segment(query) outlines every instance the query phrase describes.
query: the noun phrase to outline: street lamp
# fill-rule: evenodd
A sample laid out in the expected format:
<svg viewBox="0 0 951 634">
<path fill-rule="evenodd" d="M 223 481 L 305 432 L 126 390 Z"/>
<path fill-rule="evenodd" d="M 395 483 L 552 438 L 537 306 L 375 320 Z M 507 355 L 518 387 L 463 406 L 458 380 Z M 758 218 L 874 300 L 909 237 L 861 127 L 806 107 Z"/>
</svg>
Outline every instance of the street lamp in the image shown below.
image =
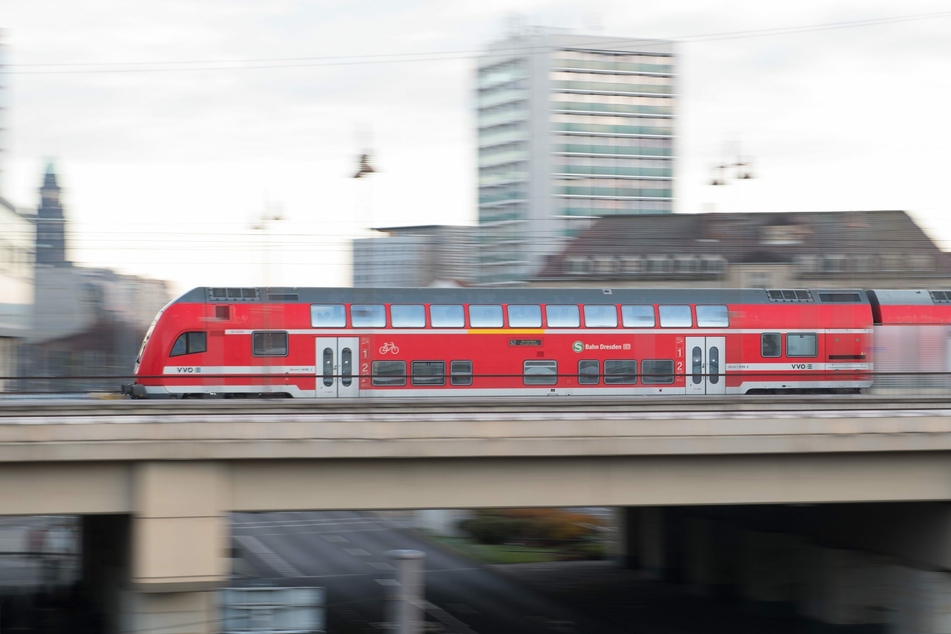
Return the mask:
<svg viewBox="0 0 951 634">
<path fill-rule="evenodd" d="M 269 203 L 262 214 L 250 227 L 252 231 L 256 231 L 263 232 L 264 236 L 263 269 L 264 267 L 264 286 L 269 288 L 270 284 L 271 230 L 273 224 L 284 220 L 281 203 Z"/>
<path fill-rule="evenodd" d="M 733 181 L 740 181 L 753 179 L 752 167 L 753 163 L 751 159 L 738 155 L 735 161 L 726 161 L 714 166 L 711 170 L 713 174 L 709 184 L 715 187 L 728 185 Z M 735 211 L 739 211 L 739 190 L 736 190 L 736 194 L 737 202 Z M 715 210 L 715 204 L 711 203 L 711 207 Z"/>
</svg>

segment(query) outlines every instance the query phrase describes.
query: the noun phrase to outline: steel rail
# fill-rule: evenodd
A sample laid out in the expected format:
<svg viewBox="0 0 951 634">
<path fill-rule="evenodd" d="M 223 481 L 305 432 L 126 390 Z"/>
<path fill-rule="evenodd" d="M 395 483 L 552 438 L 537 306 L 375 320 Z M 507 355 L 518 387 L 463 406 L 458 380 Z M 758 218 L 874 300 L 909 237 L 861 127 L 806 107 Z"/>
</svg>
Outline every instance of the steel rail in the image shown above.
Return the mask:
<svg viewBox="0 0 951 634">
<path fill-rule="evenodd" d="M 911 410 L 951 410 L 951 393 L 909 395 L 869 394 L 839 395 L 759 395 L 733 396 L 685 395 L 626 397 L 560 396 L 480 398 L 476 400 L 450 401 L 444 397 L 418 398 L 389 397 L 333 399 L 206 399 L 160 400 L 107 399 L 92 397 L 62 398 L 8 399 L 0 395 L 0 423 L 6 418 L 53 417 L 101 417 L 160 416 L 172 419 L 182 416 L 207 416 L 210 420 L 243 415 L 283 415 L 289 417 L 318 414 L 411 414 L 416 412 L 429 414 L 510 413 L 588 412 L 592 414 L 618 412 L 632 414 L 655 412 L 708 413 L 798 411 L 802 412 L 856 410 L 896 411 Z"/>
</svg>

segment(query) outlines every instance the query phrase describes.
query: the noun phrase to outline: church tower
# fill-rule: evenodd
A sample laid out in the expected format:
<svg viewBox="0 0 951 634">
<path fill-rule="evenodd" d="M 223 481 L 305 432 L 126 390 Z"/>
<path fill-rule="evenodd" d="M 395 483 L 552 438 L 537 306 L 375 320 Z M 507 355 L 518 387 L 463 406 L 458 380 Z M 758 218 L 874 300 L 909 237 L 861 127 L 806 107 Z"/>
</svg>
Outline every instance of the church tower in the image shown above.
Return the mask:
<svg viewBox="0 0 951 634">
<path fill-rule="evenodd" d="M 36 265 L 41 266 L 64 267 L 72 266 L 66 258 L 65 227 L 65 220 L 60 199 L 60 192 L 53 162 L 47 164 L 42 187 L 40 189 L 41 203 L 37 211 L 36 222 Z"/>
</svg>

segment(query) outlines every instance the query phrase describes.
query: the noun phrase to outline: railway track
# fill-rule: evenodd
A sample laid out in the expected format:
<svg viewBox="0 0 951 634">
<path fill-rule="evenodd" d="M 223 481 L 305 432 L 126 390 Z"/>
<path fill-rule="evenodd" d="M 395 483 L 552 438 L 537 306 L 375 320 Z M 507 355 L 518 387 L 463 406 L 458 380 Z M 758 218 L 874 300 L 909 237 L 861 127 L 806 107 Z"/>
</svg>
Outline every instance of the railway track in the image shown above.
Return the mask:
<svg viewBox="0 0 951 634">
<path fill-rule="evenodd" d="M 669 396 L 612 398 L 577 396 L 481 398 L 476 402 L 450 402 L 445 398 L 273 399 L 152 400 L 115 400 L 92 397 L 58 398 L 0 398 L 0 421 L 5 418 L 55 417 L 166 416 L 171 418 L 200 415 L 215 419 L 237 415 L 285 415 L 289 417 L 318 414 L 337 415 L 433 414 L 500 413 L 622 413 L 703 413 L 710 414 L 734 412 L 900 411 L 951 410 L 951 394 L 914 395 L 859 394 L 843 395 Z"/>
</svg>

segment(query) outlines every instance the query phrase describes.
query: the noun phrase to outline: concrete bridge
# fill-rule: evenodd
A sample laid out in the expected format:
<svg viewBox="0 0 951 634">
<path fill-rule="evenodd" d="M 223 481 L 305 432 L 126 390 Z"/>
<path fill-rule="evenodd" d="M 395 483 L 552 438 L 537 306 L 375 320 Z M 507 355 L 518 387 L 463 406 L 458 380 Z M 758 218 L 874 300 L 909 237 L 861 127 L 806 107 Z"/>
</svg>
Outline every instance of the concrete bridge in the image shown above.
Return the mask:
<svg viewBox="0 0 951 634">
<path fill-rule="evenodd" d="M 784 570 L 809 547 L 812 603 L 800 608 L 818 620 L 839 625 L 880 623 L 893 575 L 875 574 L 880 583 L 857 599 L 823 599 L 820 595 L 853 597 L 858 571 L 896 566 L 901 575 L 930 574 L 919 598 L 907 599 L 906 631 L 929 631 L 935 620 L 951 618 L 942 607 L 925 605 L 937 588 L 951 596 L 951 517 L 945 504 L 951 497 L 951 400 L 848 397 L 592 401 L 559 398 L 456 407 L 434 402 L 360 403 L 214 402 L 174 403 L 94 402 L 0 404 L 0 515 L 75 514 L 84 516 L 86 577 L 98 590 L 116 631 L 216 632 L 214 590 L 229 578 L 229 513 L 233 511 L 589 506 L 620 506 L 623 526 L 620 555 L 654 577 L 675 573 L 700 587 L 749 582 L 751 598 L 771 603 L 795 601 L 798 592 Z M 810 521 L 789 519 L 792 515 L 743 510 L 747 505 L 817 505 Z M 722 558 L 725 543 L 739 544 L 754 572 L 743 572 Z M 840 552 L 887 557 L 877 563 Z"/>
</svg>

